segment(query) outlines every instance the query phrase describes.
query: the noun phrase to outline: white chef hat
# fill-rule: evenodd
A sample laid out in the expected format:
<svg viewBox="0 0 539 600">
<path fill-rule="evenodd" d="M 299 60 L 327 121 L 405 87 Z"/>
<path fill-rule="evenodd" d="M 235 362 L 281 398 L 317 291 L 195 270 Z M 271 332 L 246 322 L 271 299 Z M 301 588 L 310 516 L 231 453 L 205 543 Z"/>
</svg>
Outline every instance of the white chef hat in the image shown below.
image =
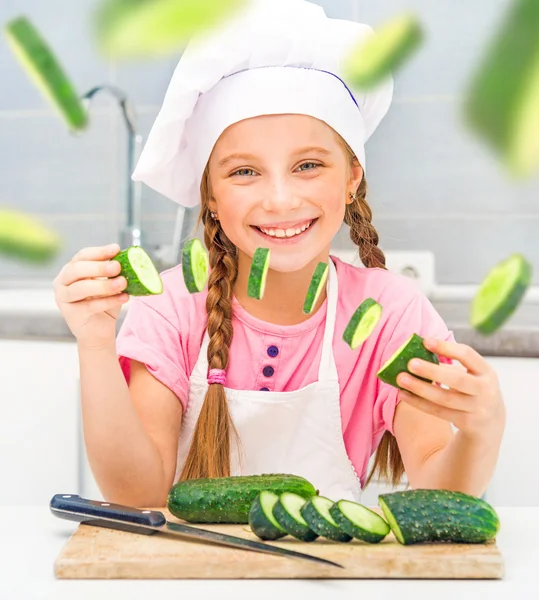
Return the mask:
<svg viewBox="0 0 539 600">
<path fill-rule="evenodd" d="M 161 108 L 151 130 L 132 177 L 136 181 L 140 181 L 183 206 L 192 207 L 200 203 L 200 182 L 215 142 L 227 127 L 246 118 L 270 114 L 306 114 L 326 122 L 348 143 L 365 170 L 365 144 L 389 109 L 393 93 L 393 79 L 390 75 L 380 84 L 366 92 L 357 91 L 343 79 L 342 66 L 350 51 L 358 42 L 375 33 L 370 26 L 352 21 L 328 18 L 322 8 L 305 0 L 252 0 L 244 10 L 208 35 L 192 39 L 182 55 L 172 77 Z"/>
</svg>

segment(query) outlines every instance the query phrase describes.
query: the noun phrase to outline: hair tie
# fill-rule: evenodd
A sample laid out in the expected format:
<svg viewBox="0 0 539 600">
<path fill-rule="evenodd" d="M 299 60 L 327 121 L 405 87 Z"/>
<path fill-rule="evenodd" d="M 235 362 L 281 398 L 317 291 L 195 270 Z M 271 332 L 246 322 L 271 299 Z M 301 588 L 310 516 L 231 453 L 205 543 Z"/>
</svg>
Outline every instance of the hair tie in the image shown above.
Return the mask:
<svg viewBox="0 0 539 600">
<path fill-rule="evenodd" d="M 218 383 L 219 384 L 224 385 L 226 381 L 226 377 L 225 370 L 221 369 L 210 369 L 207 378 L 208 384 Z"/>
</svg>

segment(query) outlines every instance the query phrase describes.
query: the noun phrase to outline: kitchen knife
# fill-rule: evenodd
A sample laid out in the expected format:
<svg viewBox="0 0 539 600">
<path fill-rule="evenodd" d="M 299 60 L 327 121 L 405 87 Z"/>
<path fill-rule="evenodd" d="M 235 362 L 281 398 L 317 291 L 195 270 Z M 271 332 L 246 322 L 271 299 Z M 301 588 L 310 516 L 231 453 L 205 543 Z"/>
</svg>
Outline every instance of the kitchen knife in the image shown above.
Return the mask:
<svg viewBox="0 0 539 600">
<path fill-rule="evenodd" d="M 86 499 L 74 494 L 55 494 L 49 503 L 52 514 L 60 518 L 86 524 L 127 531 L 140 534 L 151 535 L 159 532 L 172 534 L 187 538 L 248 550 L 256 551 L 286 557 L 302 559 L 343 568 L 340 564 L 314 556 L 260 542 L 248 540 L 235 536 L 168 521 L 162 512 L 145 509 L 140 509 L 122 505 Z"/>
</svg>

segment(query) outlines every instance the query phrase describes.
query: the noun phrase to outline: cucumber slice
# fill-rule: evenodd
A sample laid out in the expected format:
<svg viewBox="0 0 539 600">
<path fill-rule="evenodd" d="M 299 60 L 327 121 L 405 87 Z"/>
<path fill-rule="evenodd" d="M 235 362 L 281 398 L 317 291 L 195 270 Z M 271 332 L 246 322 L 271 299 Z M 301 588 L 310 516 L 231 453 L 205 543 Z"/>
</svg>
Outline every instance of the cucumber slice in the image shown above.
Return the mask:
<svg viewBox="0 0 539 600">
<path fill-rule="evenodd" d="M 413 54 L 423 41 L 423 33 L 420 23 L 415 15 L 406 13 L 390 20 L 379 29 L 375 35 L 357 45 L 348 57 L 344 66 L 345 77 L 351 81 L 352 85 L 366 89 L 373 86 L 389 75 L 403 64 Z"/>
<path fill-rule="evenodd" d="M 352 536 L 342 530 L 335 521 L 330 513 L 330 509 L 335 503 L 331 500 L 322 496 L 315 496 L 306 501 L 301 510 L 301 514 L 312 530 L 317 534 L 333 541 L 342 542 L 348 542 L 352 540 Z"/>
<path fill-rule="evenodd" d="M 502 261 L 491 270 L 480 286 L 471 304 L 470 317 L 470 323 L 473 328 L 486 335 L 492 334 L 501 327 L 517 308 L 531 283 L 532 277 L 532 265 L 520 254 L 514 254 Z"/>
<path fill-rule="evenodd" d="M 301 509 L 306 502 L 305 498 L 297 494 L 289 492 L 285 492 L 280 495 L 278 500 L 273 509 L 273 515 L 280 526 L 290 535 L 303 542 L 312 542 L 319 536 L 311 529 L 301 513 Z"/>
<path fill-rule="evenodd" d="M 400 388 L 396 380 L 399 373 L 403 372 L 407 372 L 418 378 L 430 383 L 432 381 L 412 373 L 408 369 L 408 363 L 413 358 L 419 358 L 436 364 L 440 363 L 437 355 L 426 349 L 423 343 L 424 339 L 420 336 L 414 333 L 386 362 L 378 372 L 377 375 L 381 380 L 395 387 Z"/>
<path fill-rule="evenodd" d="M 0 253 L 13 258 L 35 263 L 45 263 L 51 260 L 59 251 L 61 244 L 59 236 L 45 227 L 37 220 L 23 213 L 7 209 L 0 209 Z"/>
<path fill-rule="evenodd" d="M 370 297 L 362 302 L 351 318 L 343 334 L 343 340 L 354 350 L 367 339 L 375 328 L 381 318 L 382 310 L 382 306 Z"/>
<path fill-rule="evenodd" d="M 370 543 L 377 543 L 384 539 L 390 531 L 388 523 L 377 513 L 358 503 L 346 500 L 341 500 L 332 505 L 329 511 L 335 522 L 342 531 L 357 539 Z"/>
<path fill-rule="evenodd" d="M 9 45 L 13 53 L 21 63 L 28 75 L 45 97 L 52 105 L 66 123 L 71 131 L 80 131 L 85 129 L 88 123 L 88 114 L 69 79 L 65 73 L 60 63 L 47 43 L 35 26 L 26 17 L 22 16 L 9 21 L 4 28 L 4 32 Z"/>
<path fill-rule="evenodd" d="M 266 278 L 270 260 L 270 250 L 267 248 L 257 248 L 253 256 L 248 282 L 248 296 L 253 298 L 260 299 L 262 298 L 265 290 Z"/>
<path fill-rule="evenodd" d="M 462 110 L 465 124 L 483 140 L 500 158 L 512 174 L 518 177 L 529 175 L 539 166 L 539 64 L 539 3 L 535 0 L 515 0 L 509 6 L 500 23 L 500 28 L 494 35 L 482 61 L 469 85 Z"/>
<path fill-rule="evenodd" d="M 191 36 L 219 24 L 244 6 L 248 0 L 109 0 L 104 2 L 96 15 L 95 26 L 99 44 L 103 52 L 111 58 L 141 58 L 161 56 L 183 48 Z"/>
<path fill-rule="evenodd" d="M 263 540 L 276 540 L 285 536 L 286 532 L 278 523 L 273 514 L 273 509 L 280 497 L 276 494 L 268 490 L 263 490 L 254 500 L 249 512 L 249 524 L 253 533 Z"/>
<path fill-rule="evenodd" d="M 182 253 L 182 271 L 185 283 L 187 288 L 190 293 L 196 293 L 203 290 L 208 280 L 209 263 L 208 254 L 202 243 L 197 237 L 188 241 L 184 246 Z"/>
<path fill-rule="evenodd" d="M 328 263 L 321 262 L 317 265 L 309 286 L 304 303 L 303 310 L 305 314 L 311 313 L 316 303 L 327 280 L 329 267 Z"/>
<path fill-rule="evenodd" d="M 136 246 L 132 246 L 123 250 L 110 260 L 117 260 L 121 265 L 121 271 L 119 275 L 126 277 L 128 286 L 122 291 L 132 296 L 157 295 L 162 293 L 163 287 L 161 278 L 150 257 L 141 247 Z"/>
</svg>

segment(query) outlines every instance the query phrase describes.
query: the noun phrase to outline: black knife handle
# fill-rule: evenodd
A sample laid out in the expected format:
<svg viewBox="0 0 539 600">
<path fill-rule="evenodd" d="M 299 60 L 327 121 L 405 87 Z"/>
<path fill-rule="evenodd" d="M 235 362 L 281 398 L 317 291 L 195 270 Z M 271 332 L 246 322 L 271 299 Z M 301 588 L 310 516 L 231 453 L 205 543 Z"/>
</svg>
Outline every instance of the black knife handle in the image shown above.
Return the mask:
<svg viewBox="0 0 539 600">
<path fill-rule="evenodd" d="M 146 527 L 160 527 L 166 524 L 166 519 L 163 513 L 146 509 L 142 509 L 100 501 L 86 499 L 74 494 L 55 494 L 50 502 L 50 510 L 57 517 L 68 520 L 82 523 L 151 534 L 153 532 L 135 527 L 138 525 Z"/>
</svg>

